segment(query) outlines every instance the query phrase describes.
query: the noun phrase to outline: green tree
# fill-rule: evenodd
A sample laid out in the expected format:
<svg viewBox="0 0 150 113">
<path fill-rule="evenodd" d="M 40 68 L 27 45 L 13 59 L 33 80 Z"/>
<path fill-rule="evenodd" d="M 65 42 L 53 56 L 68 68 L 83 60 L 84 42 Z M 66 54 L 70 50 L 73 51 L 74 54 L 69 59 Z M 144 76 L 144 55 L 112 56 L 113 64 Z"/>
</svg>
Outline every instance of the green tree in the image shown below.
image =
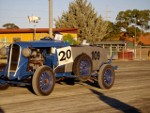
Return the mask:
<svg viewBox="0 0 150 113">
<path fill-rule="evenodd" d="M 117 16 L 116 20 L 117 22 L 117 26 L 121 28 L 127 35 L 132 37 L 137 36 L 137 37 L 143 32 L 149 28 L 150 14 L 150 10 L 139 10 L 136 9 L 132 10 L 120 11 L 118 15 Z"/>
<path fill-rule="evenodd" d="M 19 27 L 13 23 L 7 23 L 3 25 L 4 28 L 9 29 L 19 29 Z"/>
<path fill-rule="evenodd" d="M 141 30 L 138 27 L 135 28 L 135 26 L 132 25 L 133 26 L 127 27 L 126 31 L 127 30 L 127 35 L 131 37 L 135 37 L 135 35 L 137 36 L 140 36 L 141 33 Z M 135 31 L 136 30 L 136 31 Z M 136 33 L 136 34 L 135 34 Z"/>
<path fill-rule="evenodd" d="M 112 22 L 108 21 L 107 32 L 106 30 L 107 35 L 103 38 L 103 41 L 109 40 L 113 40 L 119 37 L 121 32 L 121 30 L 119 26 L 116 26 L 118 25 Z"/>
<path fill-rule="evenodd" d="M 69 6 L 69 10 L 68 12 L 64 12 L 61 17 L 58 17 L 58 20 L 55 20 L 56 25 L 55 23 L 56 28 L 78 28 L 78 40 L 79 38 L 81 42 L 83 39 L 87 39 L 90 43 L 95 43 L 97 41 L 101 41 L 106 34 L 107 24 L 107 22 L 103 21 L 101 16 L 97 16 L 97 12 L 96 14 L 94 7 L 93 9 L 91 3 L 87 3 L 87 0 L 75 0 L 75 1 L 70 3 Z"/>
</svg>

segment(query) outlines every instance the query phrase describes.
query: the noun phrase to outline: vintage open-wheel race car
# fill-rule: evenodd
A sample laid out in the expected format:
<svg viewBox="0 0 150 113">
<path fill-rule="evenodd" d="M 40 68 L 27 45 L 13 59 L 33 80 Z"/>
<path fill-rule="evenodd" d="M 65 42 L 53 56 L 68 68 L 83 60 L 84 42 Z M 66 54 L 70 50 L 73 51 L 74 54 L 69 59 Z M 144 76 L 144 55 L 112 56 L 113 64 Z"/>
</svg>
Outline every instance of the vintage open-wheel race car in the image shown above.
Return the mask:
<svg viewBox="0 0 150 113">
<path fill-rule="evenodd" d="M 35 94 L 44 96 L 48 95 L 53 91 L 55 84 L 55 82 L 64 79 L 68 79 L 71 81 L 73 80 L 69 78 L 74 78 L 79 80 L 82 81 L 87 81 L 93 77 L 97 79 L 99 86 L 104 89 L 108 89 L 112 87 L 114 83 L 115 77 L 115 72 L 116 66 L 112 66 L 111 63 L 112 58 L 111 57 L 108 61 L 107 54 L 107 50 L 103 48 L 97 46 L 87 45 L 70 45 L 68 42 L 58 41 L 46 38 L 39 41 L 25 42 L 18 42 L 10 44 L 10 45 L 7 50 L 4 48 L 0 50 L 0 54 L 5 56 L 8 52 L 8 55 L 7 64 L 5 68 L 1 68 L 0 71 L 0 90 L 3 90 L 8 88 L 10 84 L 13 84 L 30 86 L 33 90 Z"/>
</svg>

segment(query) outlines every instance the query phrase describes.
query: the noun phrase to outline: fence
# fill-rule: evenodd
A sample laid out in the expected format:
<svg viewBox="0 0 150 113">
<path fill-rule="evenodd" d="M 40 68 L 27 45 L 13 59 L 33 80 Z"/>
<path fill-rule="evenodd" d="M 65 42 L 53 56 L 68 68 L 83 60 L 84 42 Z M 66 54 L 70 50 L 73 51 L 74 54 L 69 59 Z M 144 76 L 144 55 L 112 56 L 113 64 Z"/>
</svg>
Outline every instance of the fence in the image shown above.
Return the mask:
<svg viewBox="0 0 150 113">
<path fill-rule="evenodd" d="M 102 46 L 102 47 L 107 49 L 108 51 L 108 58 L 110 58 L 113 52 L 114 56 L 114 58 L 112 59 L 131 60 L 150 60 L 150 46 L 138 46 L 135 48 L 132 46 L 124 46 L 118 45 L 114 46 L 110 45 L 104 45 L 106 46 Z M 5 45 L 6 45 L 6 44 L 1 42 L 0 44 L 0 48 Z M 6 43 L 8 44 L 10 43 Z M 1 59 L 1 55 L 0 57 Z"/>
<path fill-rule="evenodd" d="M 123 46 L 105 46 L 105 48 L 107 48 L 109 53 L 108 54 L 108 59 L 112 54 L 113 52 L 114 56 L 114 59 L 129 60 L 150 60 L 150 46 L 136 46 L 135 48 L 132 46 L 125 46 L 127 47 Z"/>
</svg>

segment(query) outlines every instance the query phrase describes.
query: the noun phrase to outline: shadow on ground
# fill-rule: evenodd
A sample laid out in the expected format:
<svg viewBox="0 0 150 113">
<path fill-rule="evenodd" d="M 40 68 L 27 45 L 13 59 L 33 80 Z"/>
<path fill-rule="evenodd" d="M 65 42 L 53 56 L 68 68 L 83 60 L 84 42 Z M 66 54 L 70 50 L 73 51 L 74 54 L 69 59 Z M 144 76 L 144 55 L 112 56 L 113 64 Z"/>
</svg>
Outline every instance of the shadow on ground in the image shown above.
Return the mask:
<svg viewBox="0 0 150 113">
<path fill-rule="evenodd" d="M 3 109 L 0 107 L 0 113 L 5 113 Z"/>
<path fill-rule="evenodd" d="M 100 92 L 97 91 L 93 89 L 89 89 L 92 90 L 90 91 L 97 95 L 99 99 L 108 105 L 114 108 L 123 112 L 124 113 L 141 113 L 140 110 L 139 110 L 136 108 L 125 103 L 120 101 L 120 100 L 115 99 L 111 97 L 109 97 Z"/>
</svg>

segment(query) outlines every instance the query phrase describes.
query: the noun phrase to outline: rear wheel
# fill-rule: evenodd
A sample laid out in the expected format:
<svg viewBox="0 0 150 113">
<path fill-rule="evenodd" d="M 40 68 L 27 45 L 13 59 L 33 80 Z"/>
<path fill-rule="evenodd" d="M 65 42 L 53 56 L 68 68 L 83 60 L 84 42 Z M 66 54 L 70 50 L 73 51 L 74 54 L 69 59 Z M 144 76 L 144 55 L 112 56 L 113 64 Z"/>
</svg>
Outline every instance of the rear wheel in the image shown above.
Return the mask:
<svg viewBox="0 0 150 113">
<path fill-rule="evenodd" d="M 84 54 L 83 54 L 79 56 L 75 59 L 73 66 L 73 71 L 74 75 L 79 76 L 79 80 L 83 81 L 87 81 L 90 76 L 90 75 L 92 72 L 92 63 L 91 59 L 88 55 Z"/>
<path fill-rule="evenodd" d="M 32 80 L 32 86 L 33 90 L 35 93 L 35 94 L 43 96 L 47 96 L 48 95 L 53 91 L 55 83 L 55 77 L 53 72 L 51 68 L 47 66 L 42 66 L 38 68 L 34 74 Z"/>
<path fill-rule="evenodd" d="M 115 74 L 114 70 L 111 65 L 107 64 L 103 64 L 105 65 L 101 65 L 103 66 L 101 67 L 99 72 L 98 75 L 98 80 L 99 86 L 103 89 L 109 89 L 113 86 L 115 79 Z"/>
</svg>

